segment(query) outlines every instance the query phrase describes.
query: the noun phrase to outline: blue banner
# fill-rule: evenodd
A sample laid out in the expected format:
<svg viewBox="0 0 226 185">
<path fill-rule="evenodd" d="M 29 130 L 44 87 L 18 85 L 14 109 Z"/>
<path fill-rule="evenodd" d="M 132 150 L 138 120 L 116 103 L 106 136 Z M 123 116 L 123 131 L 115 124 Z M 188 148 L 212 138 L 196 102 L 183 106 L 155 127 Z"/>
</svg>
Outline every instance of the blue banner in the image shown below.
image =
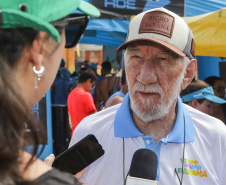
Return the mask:
<svg viewBox="0 0 226 185">
<path fill-rule="evenodd" d="M 181 16 L 184 16 L 184 0 L 90 0 L 90 3 L 97 7 L 100 11 L 101 13 L 101 17 L 100 15 L 99 19 L 111 19 L 126 20 L 130 20 L 131 17 L 140 13 L 147 10 L 162 7 L 164 7 L 168 9 Z"/>
</svg>

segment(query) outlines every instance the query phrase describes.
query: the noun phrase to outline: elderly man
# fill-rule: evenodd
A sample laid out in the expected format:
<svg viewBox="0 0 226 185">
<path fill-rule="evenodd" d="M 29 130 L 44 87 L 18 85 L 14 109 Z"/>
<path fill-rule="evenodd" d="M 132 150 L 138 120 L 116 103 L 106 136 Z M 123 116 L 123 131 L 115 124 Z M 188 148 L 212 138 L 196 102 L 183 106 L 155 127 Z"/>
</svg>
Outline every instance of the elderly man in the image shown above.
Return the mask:
<svg viewBox="0 0 226 185">
<path fill-rule="evenodd" d="M 192 33 L 190 29 L 181 17 L 163 8 L 158 8 L 141 13 L 134 17 L 130 24 L 126 42 L 117 48 L 120 50 L 126 49 L 124 57 L 125 67 L 129 92 L 125 97 L 122 103 L 114 106 L 89 117 L 83 120 L 76 129 L 71 141 L 70 146 L 77 142 L 88 134 L 92 133 L 96 136 L 105 151 L 104 156 L 97 160 L 87 168 L 82 180 L 86 185 L 123 185 L 129 170 L 134 152 L 141 148 L 146 148 L 155 152 L 158 158 L 158 164 L 156 180 L 159 185 L 178 185 L 176 184 L 191 185 L 226 185 L 226 157 L 225 153 L 226 149 L 226 128 L 222 122 L 210 116 L 201 114 L 200 112 L 190 107 L 183 104 L 178 96 L 181 90 L 186 88 L 195 75 L 197 67 L 197 63 L 195 59 L 195 45 Z"/>
</svg>

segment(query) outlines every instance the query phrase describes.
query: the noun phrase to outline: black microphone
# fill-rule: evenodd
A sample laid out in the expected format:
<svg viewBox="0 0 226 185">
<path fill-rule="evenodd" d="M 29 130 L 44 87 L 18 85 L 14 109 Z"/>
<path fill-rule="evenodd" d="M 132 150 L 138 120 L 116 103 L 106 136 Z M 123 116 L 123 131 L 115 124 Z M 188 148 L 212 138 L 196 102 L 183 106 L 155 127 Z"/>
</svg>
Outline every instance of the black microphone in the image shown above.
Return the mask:
<svg viewBox="0 0 226 185">
<path fill-rule="evenodd" d="M 147 149 L 139 149 L 134 153 L 131 164 L 129 172 L 129 174 L 126 181 L 126 185 L 157 185 L 157 181 L 155 181 L 157 175 L 158 159 L 157 155 L 151 150 Z"/>
</svg>

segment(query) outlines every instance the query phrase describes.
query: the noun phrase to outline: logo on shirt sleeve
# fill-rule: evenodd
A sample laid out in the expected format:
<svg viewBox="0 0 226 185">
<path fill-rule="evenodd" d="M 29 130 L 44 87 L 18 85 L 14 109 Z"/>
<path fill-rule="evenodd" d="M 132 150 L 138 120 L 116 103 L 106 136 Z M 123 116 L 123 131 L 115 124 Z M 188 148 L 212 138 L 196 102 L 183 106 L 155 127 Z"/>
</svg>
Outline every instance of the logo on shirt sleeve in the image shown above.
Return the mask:
<svg viewBox="0 0 226 185">
<path fill-rule="evenodd" d="M 207 172 L 205 169 L 203 169 L 201 165 L 200 166 L 197 160 L 189 159 L 184 159 L 183 174 L 195 176 L 204 177 L 208 177 Z M 178 175 L 180 173 L 182 173 L 182 168 L 180 167 L 181 168 L 177 168 Z M 181 157 L 181 164 L 183 160 Z"/>
</svg>

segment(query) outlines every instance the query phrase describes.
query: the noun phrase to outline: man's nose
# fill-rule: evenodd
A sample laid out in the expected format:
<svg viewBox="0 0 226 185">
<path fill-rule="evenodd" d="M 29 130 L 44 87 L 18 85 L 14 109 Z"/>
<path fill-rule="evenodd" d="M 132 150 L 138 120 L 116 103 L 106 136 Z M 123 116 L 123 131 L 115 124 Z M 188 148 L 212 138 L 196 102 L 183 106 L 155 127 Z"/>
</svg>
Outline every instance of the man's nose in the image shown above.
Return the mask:
<svg viewBox="0 0 226 185">
<path fill-rule="evenodd" d="M 157 81 L 156 66 L 154 61 L 150 59 L 146 60 L 141 64 L 140 72 L 138 76 L 137 75 L 137 80 L 145 85 L 152 84 L 152 83 L 156 83 Z"/>
</svg>

